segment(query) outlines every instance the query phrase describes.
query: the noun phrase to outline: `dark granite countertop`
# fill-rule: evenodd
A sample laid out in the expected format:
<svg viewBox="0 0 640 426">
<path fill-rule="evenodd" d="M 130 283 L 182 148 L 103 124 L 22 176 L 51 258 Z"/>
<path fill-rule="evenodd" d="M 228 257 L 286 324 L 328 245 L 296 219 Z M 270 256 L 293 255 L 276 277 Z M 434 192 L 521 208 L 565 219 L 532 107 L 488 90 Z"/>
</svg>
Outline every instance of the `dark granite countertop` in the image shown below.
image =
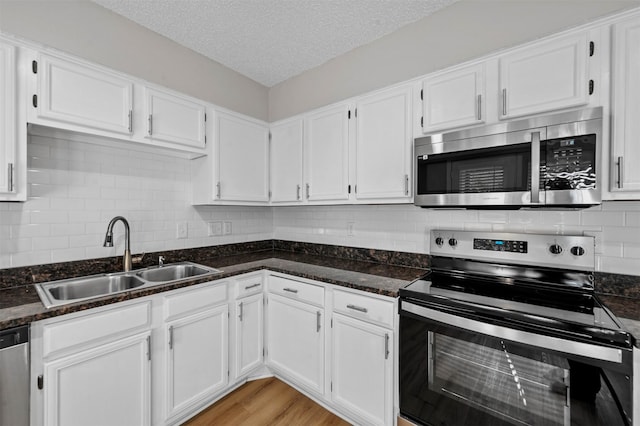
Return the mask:
<svg viewBox="0 0 640 426">
<path fill-rule="evenodd" d="M 31 273 L 32 284 L 0 287 L 0 330 L 43 319 L 145 296 L 264 269 L 374 293 L 396 298 L 399 289 L 427 272 L 422 268 L 400 266 L 302 253 L 297 253 L 275 250 L 265 250 L 250 253 L 225 256 L 188 259 L 175 258 L 168 261 L 188 260 L 219 269 L 222 273 L 211 276 L 189 279 L 144 288 L 47 309 L 41 302 L 33 284 L 54 279 L 60 279 L 78 276 L 78 272 L 67 275 L 58 271 L 40 274 Z"/>
</svg>

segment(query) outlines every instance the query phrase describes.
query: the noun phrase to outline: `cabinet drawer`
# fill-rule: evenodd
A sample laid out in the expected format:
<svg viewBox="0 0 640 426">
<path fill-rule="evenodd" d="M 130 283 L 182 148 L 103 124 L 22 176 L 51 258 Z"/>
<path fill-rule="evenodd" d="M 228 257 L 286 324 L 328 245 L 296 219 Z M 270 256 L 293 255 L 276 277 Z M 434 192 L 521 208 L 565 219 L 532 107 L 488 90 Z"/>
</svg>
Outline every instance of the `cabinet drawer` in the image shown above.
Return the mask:
<svg viewBox="0 0 640 426">
<path fill-rule="evenodd" d="M 269 276 L 269 291 L 290 298 L 306 302 L 318 306 L 324 306 L 324 288 L 322 287 L 294 280 L 273 276 Z"/>
<path fill-rule="evenodd" d="M 334 299 L 333 310 L 349 316 L 385 326 L 389 328 L 393 328 L 394 320 L 394 304 L 392 300 L 387 301 L 366 296 L 366 295 L 338 290 L 334 290 L 333 301 Z"/>
<path fill-rule="evenodd" d="M 241 298 L 262 292 L 263 288 L 263 278 L 262 274 L 244 278 L 238 279 L 235 284 L 235 295 L 237 299 Z"/>
<path fill-rule="evenodd" d="M 193 289 L 181 290 L 177 293 L 165 296 L 165 319 L 170 320 L 185 314 L 194 313 L 205 308 L 217 305 L 226 302 L 227 298 L 227 281 L 219 281 L 221 282 L 208 283 Z"/>
<path fill-rule="evenodd" d="M 147 301 L 142 303 L 138 303 L 124 307 L 116 307 L 85 315 L 79 317 L 75 315 L 71 318 L 43 325 L 43 357 L 63 349 L 95 341 L 103 342 L 111 336 L 121 338 L 125 334 L 151 327 L 151 303 Z"/>
</svg>

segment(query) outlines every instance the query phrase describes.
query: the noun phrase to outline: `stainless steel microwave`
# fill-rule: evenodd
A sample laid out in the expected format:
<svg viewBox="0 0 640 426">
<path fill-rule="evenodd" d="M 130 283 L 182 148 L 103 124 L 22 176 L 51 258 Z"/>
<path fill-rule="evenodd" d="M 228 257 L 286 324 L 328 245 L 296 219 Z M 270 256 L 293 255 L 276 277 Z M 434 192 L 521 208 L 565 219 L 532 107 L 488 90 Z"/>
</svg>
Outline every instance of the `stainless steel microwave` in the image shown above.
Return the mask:
<svg viewBox="0 0 640 426">
<path fill-rule="evenodd" d="M 554 206 L 579 207 L 600 204 L 602 183 L 601 160 L 602 108 L 598 107 L 537 117 L 415 139 L 414 144 L 415 164 L 414 204 L 423 207 L 509 208 Z"/>
</svg>

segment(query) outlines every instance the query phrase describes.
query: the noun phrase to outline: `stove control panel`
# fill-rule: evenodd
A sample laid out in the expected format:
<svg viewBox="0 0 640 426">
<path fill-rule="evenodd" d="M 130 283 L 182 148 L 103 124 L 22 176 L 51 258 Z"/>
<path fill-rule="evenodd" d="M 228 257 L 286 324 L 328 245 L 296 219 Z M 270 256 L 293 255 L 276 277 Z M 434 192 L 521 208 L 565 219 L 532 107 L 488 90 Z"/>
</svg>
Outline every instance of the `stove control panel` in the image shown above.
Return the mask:
<svg viewBox="0 0 640 426">
<path fill-rule="evenodd" d="M 528 249 L 528 245 L 527 241 L 509 240 L 495 239 L 473 238 L 473 249 L 478 250 L 499 251 L 504 252 L 527 253 Z"/>
<path fill-rule="evenodd" d="M 471 259 L 493 262 L 501 262 L 525 265 L 536 265 L 578 270 L 595 270 L 595 238 L 591 236 L 517 233 L 510 232 L 441 230 L 432 230 L 430 237 L 430 255 Z"/>
</svg>

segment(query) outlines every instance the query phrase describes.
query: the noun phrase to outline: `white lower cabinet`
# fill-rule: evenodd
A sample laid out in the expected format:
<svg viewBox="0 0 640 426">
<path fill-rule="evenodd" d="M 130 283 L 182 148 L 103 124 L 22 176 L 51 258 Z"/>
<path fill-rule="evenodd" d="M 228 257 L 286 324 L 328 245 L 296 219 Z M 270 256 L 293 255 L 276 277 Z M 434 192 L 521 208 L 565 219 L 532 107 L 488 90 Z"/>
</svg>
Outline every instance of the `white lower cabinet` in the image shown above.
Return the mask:
<svg viewBox="0 0 640 426">
<path fill-rule="evenodd" d="M 244 376 L 260 366 L 263 362 L 263 329 L 264 325 L 263 316 L 263 294 L 260 293 L 235 301 L 235 348 L 234 352 L 235 360 L 235 378 Z"/>
<path fill-rule="evenodd" d="M 31 327 L 32 369 L 31 401 L 32 425 L 60 426 L 109 425 L 152 425 L 151 414 L 151 324 L 150 319 L 151 305 L 149 301 L 110 306 L 33 323 Z"/>
<path fill-rule="evenodd" d="M 387 425 L 392 423 L 393 407 L 393 390 L 392 357 L 391 346 L 393 342 L 393 333 L 388 329 L 334 313 L 332 331 L 332 400 L 335 405 L 366 420 L 366 424 L 375 425 Z"/>
<path fill-rule="evenodd" d="M 223 390 L 228 382 L 227 351 L 228 347 L 227 338 L 228 304 L 214 308 L 167 323 L 166 328 L 168 340 L 167 363 L 167 416 L 171 417 L 182 412 L 207 397 Z"/>
<path fill-rule="evenodd" d="M 151 373 L 148 342 L 151 334 L 147 332 L 84 351 L 79 352 L 44 364 L 44 381 L 46 385 L 44 392 L 45 414 L 45 425 L 77 426 L 96 425 L 150 425 Z"/>
<path fill-rule="evenodd" d="M 267 364 L 296 384 L 317 394 L 324 394 L 324 349 L 325 331 L 322 323 L 324 316 L 324 309 L 307 303 L 274 294 L 268 294 L 267 311 Z M 299 286 L 309 285 L 295 281 L 291 281 Z M 287 287 L 290 291 L 296 289 Z"/>
</svg>

